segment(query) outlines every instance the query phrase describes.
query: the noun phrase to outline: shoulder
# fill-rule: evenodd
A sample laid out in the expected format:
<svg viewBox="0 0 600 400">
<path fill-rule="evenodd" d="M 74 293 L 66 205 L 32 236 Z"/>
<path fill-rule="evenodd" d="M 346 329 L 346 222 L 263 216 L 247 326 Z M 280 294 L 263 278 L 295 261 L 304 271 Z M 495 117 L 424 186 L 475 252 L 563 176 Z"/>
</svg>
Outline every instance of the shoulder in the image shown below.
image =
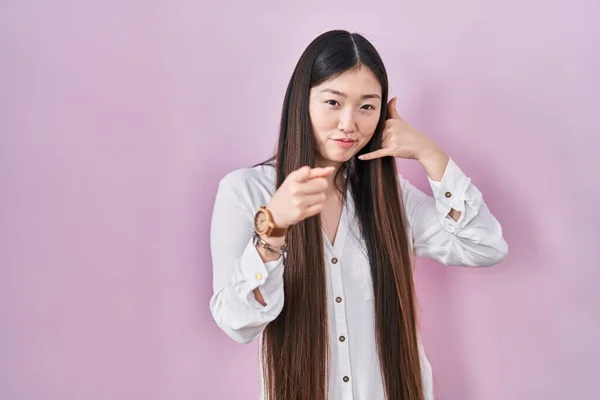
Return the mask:
<svg viewBox="0 0 600 400">
<path fill-rule="evenodd" d="M 273 192 L 275 181 L 275 168 L 270 165 L 259 165 L 257 166 L 237 169 L 229 172 L 219 180 L 219 192 L 225 195 L 233 195 L 239 198 L 251 198 L 262 192 Z"/>
</svg>

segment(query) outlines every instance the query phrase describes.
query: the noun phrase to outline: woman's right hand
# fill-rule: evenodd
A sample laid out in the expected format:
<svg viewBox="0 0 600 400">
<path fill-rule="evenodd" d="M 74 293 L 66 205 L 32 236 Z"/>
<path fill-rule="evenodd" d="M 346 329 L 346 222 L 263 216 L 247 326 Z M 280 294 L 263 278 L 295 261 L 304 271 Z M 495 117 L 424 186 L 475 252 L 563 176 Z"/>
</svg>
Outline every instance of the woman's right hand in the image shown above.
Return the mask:
<svg viewBox="0 0 600 400">
<path fill-rule="evenodd" d="M 304 166 L 290 173 L 274 194 L 267 206 L 273 217 L 275 223 L 278 227 L 287 228 L 300 222 L 305 219 L 320 213 L 323 209 L 326 198 L 326 194 L 329 188 L 328 177 L 335 171 L 335 167 L 315 168 Z"/>
</svg>

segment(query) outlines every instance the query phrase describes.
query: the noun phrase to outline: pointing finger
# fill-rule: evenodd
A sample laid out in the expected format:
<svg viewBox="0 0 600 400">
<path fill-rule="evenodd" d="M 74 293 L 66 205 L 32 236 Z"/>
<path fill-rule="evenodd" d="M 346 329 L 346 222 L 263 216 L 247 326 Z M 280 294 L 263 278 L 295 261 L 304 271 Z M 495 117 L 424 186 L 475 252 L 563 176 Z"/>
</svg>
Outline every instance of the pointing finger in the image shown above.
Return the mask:
<svg viewBox="0 0 600 400">
<path fill-rule="evenodd" d="M 304 166 L 294 171 L 290 175 L 294 174 L 293 178 L 295 181 L 302 182 L 318 177 L 325 177 L 331 174 L 335 169 L 334 167 L 328 167 L 322 168 L 320 167 L 312 168 L 308 166 Z"/>
<path fill-rule="evenodd" d="M 300 181 L 298 182 L 308 179 L 311 171 L 311 168 L 308 166 L 304 166 L 290 173 L 290 178 L 291 176 L 293 180 Z"/>
</svg>

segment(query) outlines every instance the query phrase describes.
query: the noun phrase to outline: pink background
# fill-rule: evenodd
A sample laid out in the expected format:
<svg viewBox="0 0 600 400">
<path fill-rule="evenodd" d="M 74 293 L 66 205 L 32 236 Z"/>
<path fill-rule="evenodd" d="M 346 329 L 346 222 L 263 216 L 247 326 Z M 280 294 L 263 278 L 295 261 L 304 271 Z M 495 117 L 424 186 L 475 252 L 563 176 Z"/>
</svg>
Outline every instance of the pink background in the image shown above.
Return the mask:
<svg viewBox="0 0 600 400">
<path fill-rule="evenodd" d="M 511 250 L 506 262 L 489 269 L 448 268 L 421 259 L 417 279 L 424 341 L 434 368 L 438 400 L 484 400 L 591 399 L 598 390 L 600 351 L 599 174 L 600 4 L 596 1 L 477 1 L 285 2 L 229 2 L 165 1 L 25 2 L 12 0 L 0 4 L 0 399 L 128 400 L 257 399 L 256 344 L 237 345 L 216 327 L 209 313 L 212 274 L 208 240 L 210 218 L 217 182 L 227 172 L 265 159 L 274 147 L 283 93 L 292 70 L 304 47 L 318 34 L 336 27 L 364 33 L 379 49 L 390 73 L 391 94 L 399 97 L 399 113 L 439 143 L 472 178 L 503 225 Z M 423 190 L 428 190 L 424 172 L 417 164 L 402 161 L 402 172 Z"/>
</svg>

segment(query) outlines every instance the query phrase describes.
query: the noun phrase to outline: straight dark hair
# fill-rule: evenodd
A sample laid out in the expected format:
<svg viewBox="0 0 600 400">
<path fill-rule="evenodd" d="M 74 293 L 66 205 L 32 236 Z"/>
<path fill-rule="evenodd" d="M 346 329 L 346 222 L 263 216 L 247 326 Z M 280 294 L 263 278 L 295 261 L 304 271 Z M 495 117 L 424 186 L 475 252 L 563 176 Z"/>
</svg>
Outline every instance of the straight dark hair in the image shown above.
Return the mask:
<svg viewBox="0 0 600 400">
<path fill-rule="evenodd" d="M 387 114 L 388 88 L 387 74 L 382 59 L 372 44 L 360 34 L 339 30 L 334 30 L 322 34 L 312 41 L 301 56 L 292 75 L 284 99 L 277 152 L 269 161 L 275 161 L 276 175 L 276 189 L 280 187 L 289 173 L 305 165 L 315 167 L 316 144 L 309 113 L 309 95 L 311 88 L 353 69 L 366 67 L 375 74 L 382 87 L 382 104 L 379 122 L 371 141 L 345 165 L 347 172 L 342 185 L 349 187 L 355 204 L 357 218 L 366 246 L 375 296 L 375 324 L 378 352 L 387 400 L 420 400 L 424 399 L 419 355 L 411 255 L 407 232 L 407 224 L 398 181 L 395 161 L 391 156 L 371 161 L 357 161 L 357 156 L 380 148 Z M 315 400 L 326 399 L 328 395 L 328 365 L 329 359 L 326 276 L 321 221 L 318 215 L 307 219 L 290 228 L 286 236 L 288 251 L 284 273 L 284 306 L 279 316 L 266 327 L 263 333 L 263 367 L 266 397 L 270 400 Z M 346 190 L 338 188 L 345 198 Z"/>
</svg>

